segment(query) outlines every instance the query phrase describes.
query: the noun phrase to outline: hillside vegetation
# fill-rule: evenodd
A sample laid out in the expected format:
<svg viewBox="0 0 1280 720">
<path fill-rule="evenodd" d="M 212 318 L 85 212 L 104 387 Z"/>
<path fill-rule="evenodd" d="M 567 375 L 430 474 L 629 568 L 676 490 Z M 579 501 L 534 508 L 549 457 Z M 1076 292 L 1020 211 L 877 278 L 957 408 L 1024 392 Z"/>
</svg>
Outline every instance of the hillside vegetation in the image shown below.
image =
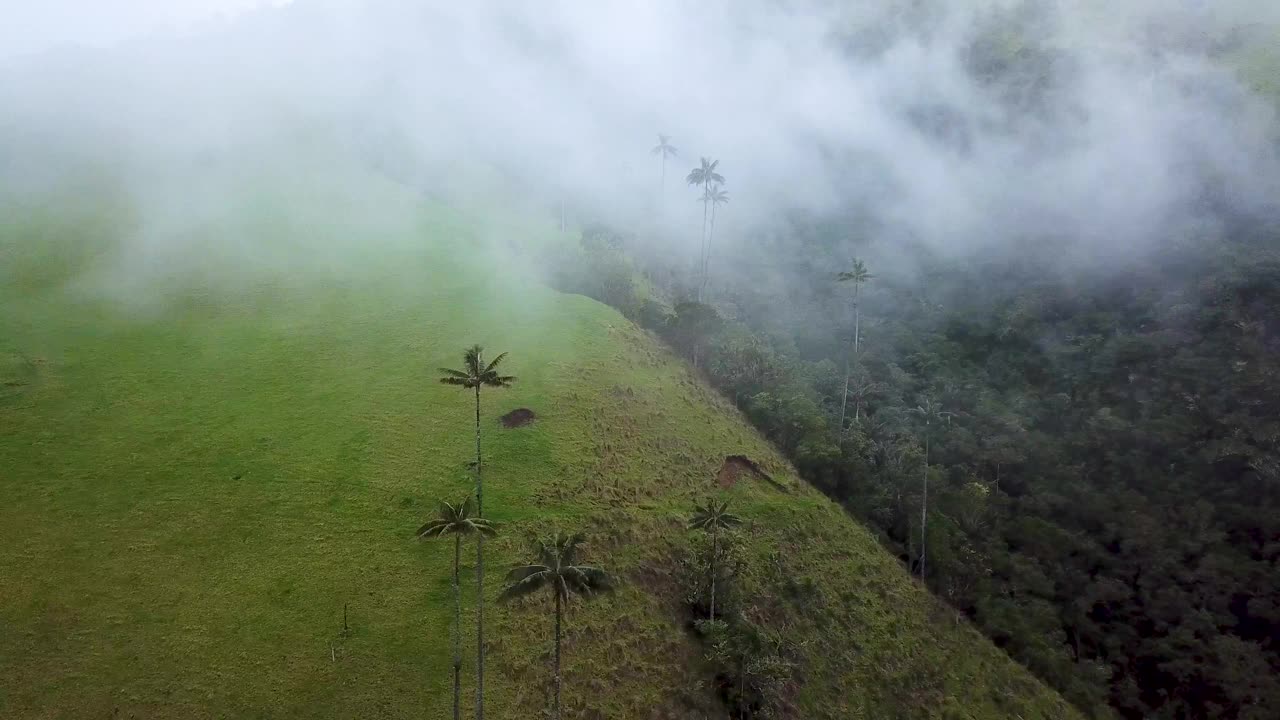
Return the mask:
<svg viewBox="0 0 1280 720">
<path fill-rule="evenodd" d="M 695 502 L 717 492 L 741 515 L 740 611 L 774 640 L 793 668 L 783 693 L 786 717 L 1072 718 L 1064 702 L 919 587 L 869 533 L 816 491 L 680 360 L 614 310 L 585 297 L 559 294 L 493 260 L 501 250 L 456 213 L 376 178 L 357 175 L 343 184 L 260 177 L 254 192 L 203 217 L 183 235 L 154 238 L 173 245 L 163 262 L 139 263 L 130 245 L 146 234 L 141 209 L 99 187 L 13 198 L 0 227 L 0 494 L 0 525 L 11 531 L 0 570 L 0 714 L 10 718 L 149 717 L 446 717 L 450 704 L 451 549 L 412 538 L 440 499 L 458 500 L 469 492 L 473 410 L 464 394 L 436 382 L 435 367 L 456 365 L 462 346 L 475 342 L 510 353 L 506 367 L 519 382 L 483 396 L 487 516 L 501 525 L 489 545 L 488 713 L 495 718 L 539 717 L 548 703 L 551 614 L 542 598 L 498 606 L 499 574 L 525 556 L 530 540 L 559 529 L 586 533 L 589 558 L 621 579 L 618 593 L 571 606 L 566 621 L 565 715 L 580 718 L 713 717 L 719 702 L 679 584 L 681 559 L 694 539 L 684 526 Z M 728 455 L 746 455 L 772 479 L 747 474 L 720 490 L 716 475 Z M 518 407 L 537 413 L 531 425 L 501 430 L 497 417 Z"/>
</svg>

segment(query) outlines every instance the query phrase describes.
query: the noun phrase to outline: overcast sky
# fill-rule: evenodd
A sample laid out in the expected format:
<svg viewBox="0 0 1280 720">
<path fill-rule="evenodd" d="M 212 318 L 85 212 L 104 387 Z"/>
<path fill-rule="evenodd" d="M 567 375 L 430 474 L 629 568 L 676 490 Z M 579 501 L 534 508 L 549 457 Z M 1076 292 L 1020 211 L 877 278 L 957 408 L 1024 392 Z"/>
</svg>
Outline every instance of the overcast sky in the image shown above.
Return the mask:
<svg viewBox="0 0 1280 720">
<path fill-rule="evenodd" d="M 233 16 L 258 6 L 285 4 L 291 0 L 0 0 L 0 57 L 12 57 L 67 46 L 109 46 L 128 39 L 151 33 L 180 31 L 202 22 Z"/>
</svg>

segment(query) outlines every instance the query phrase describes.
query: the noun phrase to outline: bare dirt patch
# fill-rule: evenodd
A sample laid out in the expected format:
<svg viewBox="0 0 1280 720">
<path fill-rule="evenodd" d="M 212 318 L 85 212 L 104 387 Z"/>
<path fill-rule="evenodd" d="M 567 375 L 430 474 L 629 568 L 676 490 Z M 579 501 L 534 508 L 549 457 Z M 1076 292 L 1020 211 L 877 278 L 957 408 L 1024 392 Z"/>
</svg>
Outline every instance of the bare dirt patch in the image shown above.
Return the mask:
<svg viewBox="0 0 1280 720">
<path fill-rule="evenodd" d="M 717 476 L 717 480 L 720 486 L 724 488 L 734 487 L 741 478 L 753 476 L 768 480 L 772 479 L 754 462 L 743 455 L 731 455 L 726 457 Z"/>
<path fill-rule="evenodd" d="M 523 426 L 532 423 L 537 417 L 533 411 L 527 408 L 518 408 L 504 415 L 500 419 L 503 427 L 509 429 Z"/>
</svg>

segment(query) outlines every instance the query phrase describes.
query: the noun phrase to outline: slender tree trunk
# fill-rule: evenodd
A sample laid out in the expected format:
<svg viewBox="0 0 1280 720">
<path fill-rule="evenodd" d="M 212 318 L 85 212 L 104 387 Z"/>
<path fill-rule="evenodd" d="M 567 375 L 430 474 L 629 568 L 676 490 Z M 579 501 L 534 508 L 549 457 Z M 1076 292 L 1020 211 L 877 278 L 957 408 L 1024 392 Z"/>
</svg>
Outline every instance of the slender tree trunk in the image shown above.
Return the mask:
<svg viewBox="0 0 1280 720">
<path fill-rule="evenodd" d="M 929 445 L 928 428 L 926 425 L 926 453 L 923 477 L 922 488 L 921 536 L 920 555 L 920 578 L 925 581 L 926 565 L 926 542 L 927 520 L 928 482 L 929 458 Z"/>
<path fill-rule="evenodd" d="M 484 640 L 484 567 L 483 554 L 484 538 L 483 534 L 477 534 L 477 678 L 476 701 L 477 708 L 476 715 L 477 720 L 483 720 L 484 714 L 484 659 L 485 655 Z"/>
<path fill-rule="evenodd" d="M 845 427 L 845 420 L 850 378 L 850 360 L 846 350 L 844 381 L 840 414 L 839 427 L 839 432 L 842 438 Z"/>
<path fill-rule="evenodd" d="M 461 652 L 461 609 L 459 575 L 461 547 L 461 535 L 455 535 L 455 559 L 452 586 L 455 606 L 453 636 L 453 666 L 454 676 L 453 699 L 453 714 L 454 720 L 460 720 L 460 691 L 461 685 L 460 676 L 462 663 Z"/>
<path fill-rule="evenodd" d="M 844 386 L 841 405 L 839 429 L 842 437 L 845 426 L 845 421 L 851 371 L 850 360 L 846 350 L 846 359 L 844 379 Z M 858 353 L 859 321 L 860 315 L 857 296 L 858 296 L 859 283 L 855 280 L 854 286 L 855 290 L 854 306 L 855 310 L 854 355 L 856 357 Z M 860 409 L 860 400 L 857 405 L 855 418 Z"/>
<path fill-rule="evenodd" d="M 484 714 L 484 567 L 484 538 L 482 534 L 477 536 L 477 662 L 476 715 L 477 720 L 483 720 Z M 480 389 L 478 384 L 475 389 L 476 409 L 476 467 L 477 515 L 483 518 L 483 471 L 481 446 L 480 401 Z"/>
<path fill-rule="evenodd" d="M 714 621 L 715 617 L 716 576 L 716 569 L 718 557 L 718 528 L 713 528 L 712 536 L 713 538 L 713 550 L 710 565 L 710 607 L 709 618 Z"/>
<path fill-rule="evenodd" d="M 704 206 L 704 215 L 700 250 L 699 267 L 703 266 L 706 250 L 706 242 L 709 198 L 709 192 L 705 191 L 703 200 Z M 697 296 L 698 303 L 703 301 L 702 290 L 700 285 Z M 709 182 L 704 185 L 709 190 Z"/>
<path fill-rule="evenodd" d="M 561 689 L 562 685 L 561 674 L 561 628 L 562 602 L 560 593 L 553 590 L 556 599 L 555 606 L 556 619 L 555 632 L 555 660 L 554 681 L 555 685 L 554 712 L 555 720 L 561 720 Z"/>
<path fill-rule="evenodd" d="M 742 720 L 746 715 L 745 686 L 745 652 L 739 654 L 738 671 L 738 687 L 739 693 L 738 700 L 739 718 Z"/>
<path fill-rule="evenodd" d="M 475 389 L 475 414 L 476 472 L 477 515 L 483 518 L 483 494 L 482 471 L 481 436 L 480 401 L 480 389 L 478 384 Z"/>
<path fill-rule="evenodd" d="M 854 300 L 855 314 L 854 354 L 855 362 L 860 368 L 860 306 L 858 298 L 859 284 L 855 282 L 855 296 Z M 855 422 L 860 422 L 860 416 L 861 394 L 855 405 Z M 848 380 L 846 376 L 846 392 Z"/>
<path fill-rule="evenodd" d="M 660 209 L 665 210 L 665 171 L 666 153 L 662 152 L 661 162 L 662 170 L 661 174 L 660 197 L 659 196 L 660 204 Z"/>
<path fill-rule="evenodd" d="M 854 353 L 857 358 L 860 350 L 860 305 L 858 295 L 859 295 L 860 283 L 855 282 L 855 295 L 854 299 L 855 315 Z"/>
<path fill-rule="evenodd" d="M 709 265 L 710 255 L 714 237 L 714 231 L 716 216 L 716 206 L 714 202 L 711 204 L 710 223 L 703 261 L 702 276 L 702 286 L 699 292 L 704 292 L 709 278 Z"/>
</svg>

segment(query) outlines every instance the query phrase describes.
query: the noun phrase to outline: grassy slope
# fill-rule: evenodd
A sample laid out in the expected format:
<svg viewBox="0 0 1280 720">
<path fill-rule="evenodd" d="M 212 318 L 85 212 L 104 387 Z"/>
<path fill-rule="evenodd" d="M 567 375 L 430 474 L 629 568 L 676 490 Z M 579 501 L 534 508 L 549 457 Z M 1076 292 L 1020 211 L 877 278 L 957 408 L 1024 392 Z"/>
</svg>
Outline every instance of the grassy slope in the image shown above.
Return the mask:
<svg viewBox="0 0 1280 720">
<path fill-rule="evenodd" d="M 124 203 L 51 200 L 25 205 L 0 222 L 0 524 L 9 534 L 0 561 L 0 717 L 249 717 L 298 718 L 445 717 L 448 713 L 449 548 L 410 538 L 439 498 L 466 493 L 472 407 L 464 393 L 435 383 L 435 366 L 456 365 L 460 347 L 475 340 L 508 352 L 517 387 L 486 395 L 487 507 L 505 528 L 490 555 L 490 591 L 537 530 L 584 529 L 593 543 L 589 556 L 627 581 L 616 596 L 573 607 L 568 620 L 566 694 L 570 717 L 617 718 L 703 717 L 688 706 L 714 707 L 679 613 L 671 571 L 690 504 L 713 488 L 713 476 L 725 454 L 745 453 L 769 468 L 791 491 L 742 482 L 728 494 L 750 525 L 748 588 L 754 615 L 788 631 L 808 656 L 799 702 L 803 717 L 1070 717 L 1062 702 L 920 591 L 872 537 L 795 477 L 779 456 L 676 358 L 608 307 L 512 277 L 494 278 L 466 258 L 480 243 L 450 211 L 423 205 L 402 189 L 370 180 L 358 189 L 316 186 L 275 191 L 210 219 L 206 239 L 238 238 L 290 273 L 253 275 L 230 254 L 150 284 L 174 288 L 162 301 L 107 303 L 96 292 L 63 292 L 139 225 Z M 514 718 L 545 706 L 551 625 L 546 603 L 528 602 L 491 613 L 490 717 Z M 522 405 L 541 414 L 535 425 L 512 431 L 497 429 L 496 415 Z M 816 581 L 816 594 L 785 600 L 779 566 L 795 579 Z M 358 219 L 371 205 L 380 211 L 377 223 Z M 343 606 L 349 604 L 350 633 L 342 631 Z"/>
</svg>

